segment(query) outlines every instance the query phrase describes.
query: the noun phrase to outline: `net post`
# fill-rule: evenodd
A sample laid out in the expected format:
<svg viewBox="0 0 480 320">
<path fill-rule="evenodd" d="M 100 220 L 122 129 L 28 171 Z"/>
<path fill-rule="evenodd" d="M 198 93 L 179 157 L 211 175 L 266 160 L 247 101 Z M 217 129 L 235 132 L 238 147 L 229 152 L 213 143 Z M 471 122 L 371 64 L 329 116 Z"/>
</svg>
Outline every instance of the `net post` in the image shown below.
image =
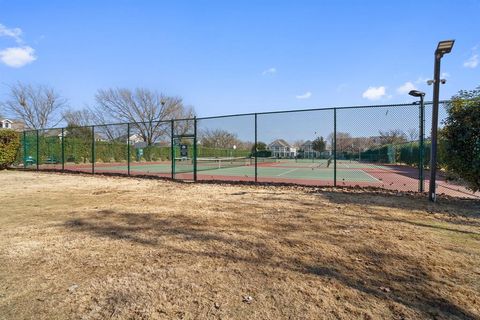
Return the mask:
<svg viewBox="0 0 480 320">
<path fill-rule="evenodd" d="M 27 166 L 27 160 L 26 162 L 27 154 L 26 156 L 27 151 L 26 142 L 26 131 L 23 131 L 23 165 L 25 170 Z"/>
<path fill-rule="evenodd" d="M 174 179 L 175 177 L 175 170 L 174 147 L 174 121 L 172 118 L 171 123 L 171 145 L 170 143 L 171 151 L 171 179 Z"/>
<path fill-rule="evenodd" d="M 65 168 L 65 144 L 64 140 L 65 140 L 64 128 L 62 128 L 61 131 L 61 150 L 62 168 L 62 172 L 64 172 Z"/>
<path fill-rule="evenodd" d="M 131 158 L 130 141 L 130 123 L 127 123 L 127 174 L 129 175 L 131 174 L 130 169 L 131 171 Z"/>
<path fill-rule="evenodd" d="M 95 126 L 92 126 L 91 128 L 92 138 L 91 145 L 92 143 L 91 152 L 92 170 L 92 174 L 96 173 L 95 172 Z"/>
<path fill-rule="evenodd" d="M 334 108 L 334 133 L 333 142 L 334 164 L 334 187 L 338 186 L 337 185 L 337 143 L 336 139 L 337 133 L 337 126 L 336 128 L 337 122 L 337 110 L 338 109 Z"/>
<path fill-rule="evenodd" d="M 254 131 L 255 129 L 254 136 L 254 148 L 255 166 L 255 183 L 259 182 L 258 181 L 258 158 L 257 153 L 258 145 L 258 135 L 257 128 L 258 130 L 257 123 L 257 117 L 258 117 L 257 113 L 255 113 L 254 118 L 255 125 L 254 126 Z"/>
<path fill-rule="evenodd" d="M 193 147 L 193 178 L 196 183 L 197 179 L 197 120 L 196 115 L 193 120 L 194 122 L 194 130 L 193 135 L 194 133 L 193 142 L 194 146 Z"/>
<path fill-rule="evenodd" d="M 36 132 L 36 169 L 38 172 L 39 168 L 39 154 L 40 156 L 39 149 L 39 129 L 37 129 Z"/>
</svg>

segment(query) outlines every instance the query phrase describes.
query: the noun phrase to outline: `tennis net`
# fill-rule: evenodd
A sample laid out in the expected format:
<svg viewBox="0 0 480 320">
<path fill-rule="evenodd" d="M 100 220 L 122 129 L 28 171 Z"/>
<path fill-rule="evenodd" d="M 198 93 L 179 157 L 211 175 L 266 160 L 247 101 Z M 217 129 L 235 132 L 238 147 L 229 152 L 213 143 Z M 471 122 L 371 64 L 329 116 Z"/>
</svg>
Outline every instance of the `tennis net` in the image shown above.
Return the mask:
<svg viewBox="0 0 480 320">
<path fill-rule="evenodd" d="M 255 166 L 255 157 L 222 157 L 208 158 L 198 157 L 197 160 L 197 170 L 199 171 L 220 169 L 227 168 L 231 168 L 247 166 Z M 189 171 L 193 170 L 193 159 L 184 157 L 184 158 L 175 158 L 176 167 L 176 171 L 179 172 Z M 257 160 L 258 163 L 270 163 L 277 162 L 279 159 L 272 157 L 258 157 Z"/>
<path fill-rule="evenodd" d="M 227 168 L 247 166 L 254 164 L 254 159 L 249 157 L 229 157 L 227 158 L 197 158 L 197 170 L 209 170 Z"/>
</svg>

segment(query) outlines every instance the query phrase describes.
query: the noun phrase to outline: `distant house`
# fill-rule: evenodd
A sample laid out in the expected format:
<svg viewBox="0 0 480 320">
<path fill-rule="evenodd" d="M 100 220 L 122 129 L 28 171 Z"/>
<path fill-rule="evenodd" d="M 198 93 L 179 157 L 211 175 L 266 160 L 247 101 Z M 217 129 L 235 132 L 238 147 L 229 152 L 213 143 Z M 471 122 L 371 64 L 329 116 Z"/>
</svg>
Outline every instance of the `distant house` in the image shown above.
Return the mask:
<svg viewBox="0 0 480 320">
<path fill-rule="evenodd" d="M 303 154 L 303 158 L 321 158 L 328 157 L 332 155 L 332 150 L 327 144 L 325 150 L 326 151 L 320 152 L 313 149 L 313 141 L 309 140 L 307 140 L 301 145 L 300 149 L 301 149 Z"/>
<path fill-rule="evenodd" d="M 4 129 L 13 129 L 12 127 L 13 121 L 12 121 L 8 119 L 0 119 L 0 128 L 2 129 L 6 128 Z"/>
<path fill-rule="evenodd" d="M 129 136 L 127 135 L 122 135 L 115 139 L 118 141 L 123 143 L 127 143 L 130 145 L 136 146 L 145 144 L 144 140 L 140 134 L 133 134 Z"/>
<path fill-rule="evenodd" d="M 25 124 L 22 122 L 24 121 L 16 120 L 12 120 L 4 118 L 0 118 L 0 129 L 11 129 L 17 131 L 23 131 L 25 128 Z"/>
<path fill-rule="evenodd" d="M 276 140 L 272 142 L 267 146 L 267 150 L 271 151 L 272 155 L 272 156 L 280 158 L 295 158 L 297 154 L 296 148 L 295 148 L 289 144 L 289 143 L 282 139 L 276 139 Z"/>
<path fill-rule="evenodd" d="M 128 139 L 130 145 L 134 145 L 139 143 L 144 142 L 144 141 L 143 137 L 139 134 L 132 134 Z"/>
</svg>

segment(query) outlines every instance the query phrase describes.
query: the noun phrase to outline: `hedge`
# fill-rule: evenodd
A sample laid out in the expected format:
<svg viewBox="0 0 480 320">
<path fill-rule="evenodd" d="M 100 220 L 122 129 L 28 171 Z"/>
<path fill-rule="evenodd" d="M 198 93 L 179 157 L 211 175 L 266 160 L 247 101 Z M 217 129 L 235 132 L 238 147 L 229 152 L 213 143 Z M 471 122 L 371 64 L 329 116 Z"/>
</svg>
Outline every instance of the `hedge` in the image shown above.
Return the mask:
<svg viewBox="0 0 480 320">
<path fill-rule="evenodd" d="M 19 151 L 20 143 L 19 134 L 11 129 L 0 129 L 0 169 L 4 169 L 8 167 L 14 163 L 17 157 Z"/>
<path fill-rule="evenodd" d="M 65 136 L 64 149 L 65 162 L 76 163 L 90 163 L 92 158 L 92 144 L 91 139 L 87 138 L 73 137 Z M 114 141 L 95 141 L 95 162 L 127 162 L 128 148 L 126 143 Z M 39 155 L 39 164 L 48 163 L 58 163 L 62 161 L 62 138 L 55 136 L 38 136 Z M 130 145 L 130 161 L 169 161 L 171 157 L 171 148 L 168 146 L 157 146 L 153 145 L 142 148 L 143 154 L 137 153 L 140 149 Z M 250 150 L 240 150 L 207 148 L 200 146 L 198 148 L 198 157 L 246 157 L 250 156 Z M 22 140 L 24 144 L 22 150 L 25 150 L 25 158 L 35 159 L 35 163 L 37 156 L 37 139 L 36 132 L 27 132 Z M 189 146 L 189 156 L 192 156 L 193 147 Z M 176 154 L 178 158 L 180 153 L 177 146 Z"/>
</svg>

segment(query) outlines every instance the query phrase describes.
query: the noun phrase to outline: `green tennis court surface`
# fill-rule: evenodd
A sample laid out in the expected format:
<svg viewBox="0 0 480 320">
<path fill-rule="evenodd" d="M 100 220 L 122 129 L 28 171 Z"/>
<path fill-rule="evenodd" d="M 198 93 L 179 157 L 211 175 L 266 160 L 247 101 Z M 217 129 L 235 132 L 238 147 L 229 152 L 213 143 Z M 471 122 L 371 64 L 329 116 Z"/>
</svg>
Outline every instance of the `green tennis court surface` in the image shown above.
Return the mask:
<svg viewBox="0 0 480 320">
<path fill-rule="evenodd" d="M 327 168 L 327 160 L 314 162 L 306 160 L 299 161 L 293 160 L 278 160 L 278 162 L 270 163 L 263 163 L 259 162 L 258 171 L 258 177 L 263 178 L 273 178 L 311 180 L 334 180 L 333 162 Z M 355 182 L 366 182 L 375 183 L 380 181 L 361 169 L 364 168 L 376 168 L 389 170 L 387 167 L 361 163 L 353 161 L 339 161 L 337 164 L 337 179 Z M 229 177 L 254 177 L 255 173 L 255 169 L 253 164 L 246 164 L 230 167 L 223 167 L 210 164 L 203 166 L 200 162 L 198 165 L 198 175 L 206 177 L 219 178 L 222 176 Z M 156 164 L 132 164 L 131 169 L 132 173 L 150 174 L 171 173 L 171 163 L 160 164 Z M 97 171 L 105 171 L 122 172 L 127 171 L 127 165 L 96 167 Z M 178 173 L 187 173 L 193 171 L 193 166 L 188 163 L 177 162 L 175 172 Z"/>
</svg>

